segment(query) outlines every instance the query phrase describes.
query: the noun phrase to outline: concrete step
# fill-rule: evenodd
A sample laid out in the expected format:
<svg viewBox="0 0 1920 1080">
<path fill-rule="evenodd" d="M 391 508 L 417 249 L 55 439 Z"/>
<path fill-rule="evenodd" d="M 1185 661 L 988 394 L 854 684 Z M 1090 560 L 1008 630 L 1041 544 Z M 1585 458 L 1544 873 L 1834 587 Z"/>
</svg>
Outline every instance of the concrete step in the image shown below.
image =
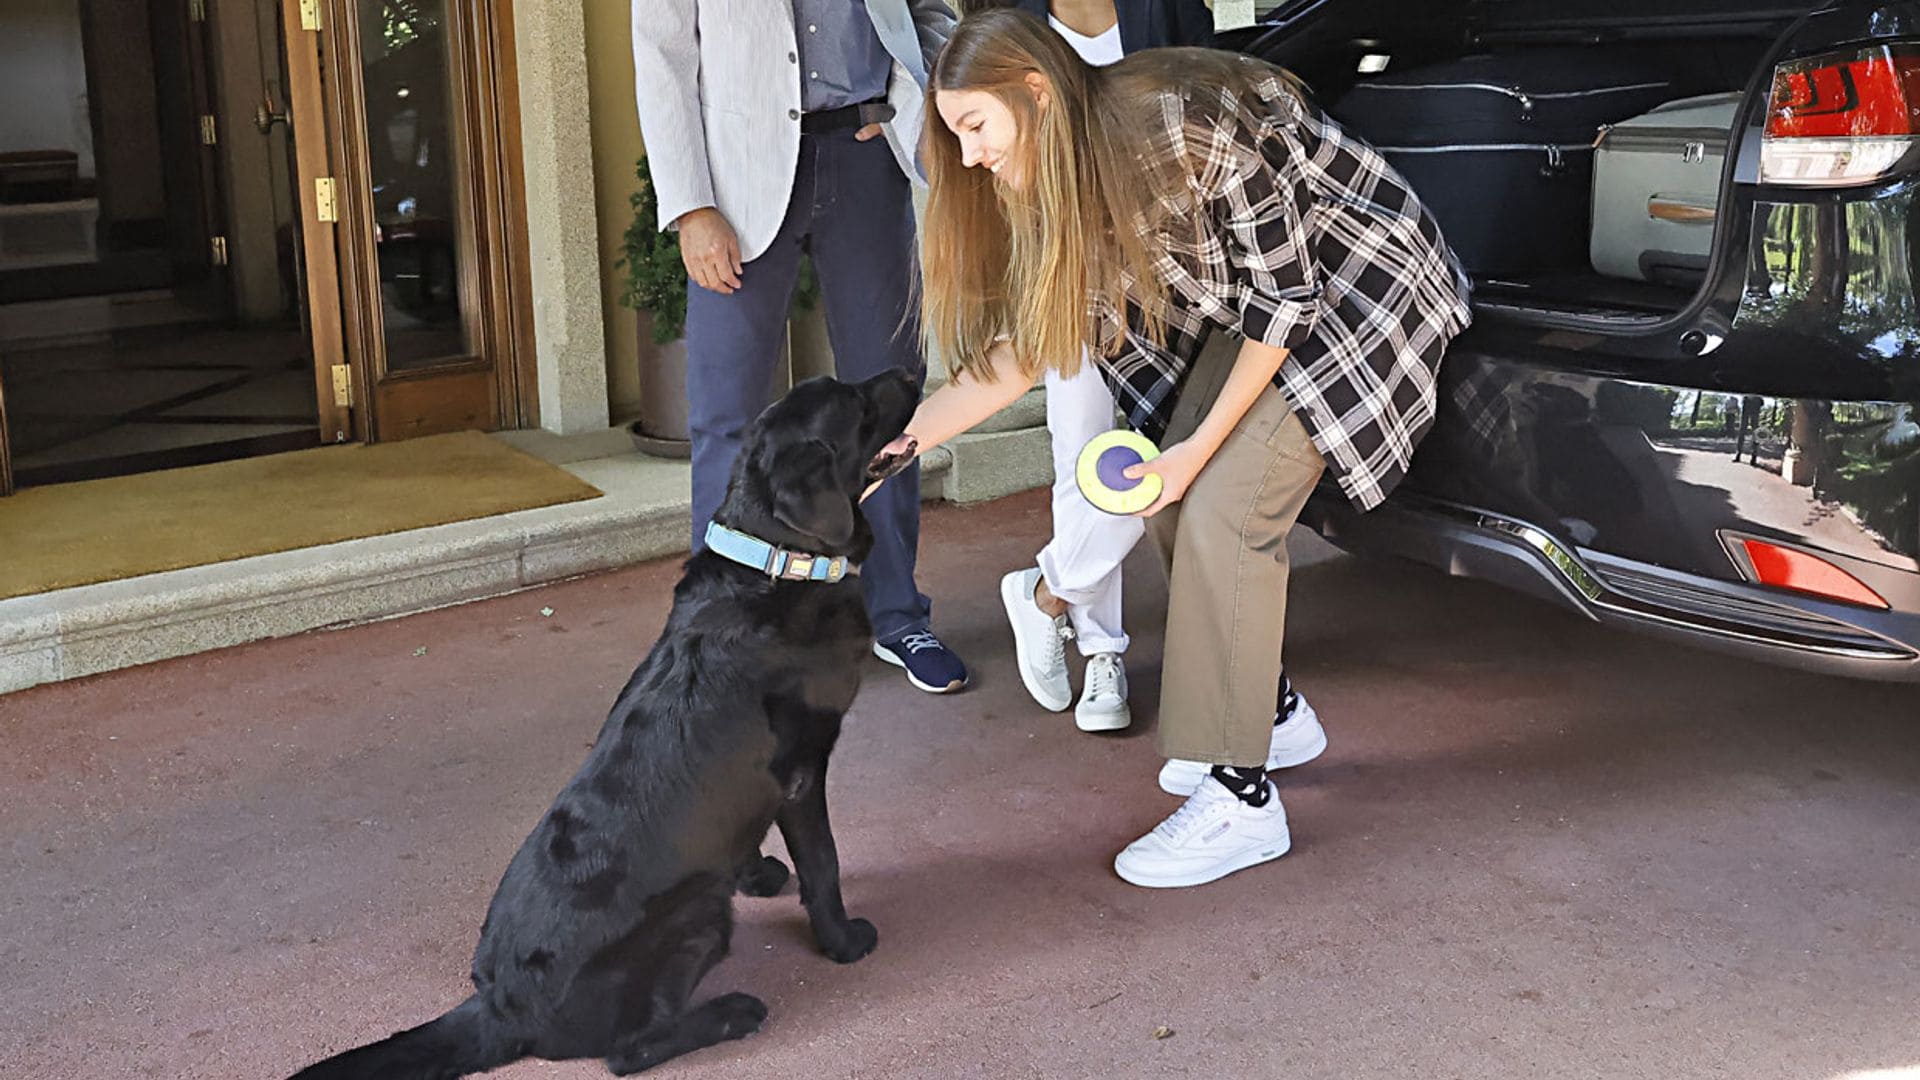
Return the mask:
<svg viewBox="0 0 1920 1080">
<path fill-rule="evenodd" d="M 308 630 L 377 620 L 442 607 L 687 550 L 689 467 L 631 453 L 562 466 L 605 492 L 603 498 L 172 571 L 0 601 L 0 692 Z"/>
</svg>

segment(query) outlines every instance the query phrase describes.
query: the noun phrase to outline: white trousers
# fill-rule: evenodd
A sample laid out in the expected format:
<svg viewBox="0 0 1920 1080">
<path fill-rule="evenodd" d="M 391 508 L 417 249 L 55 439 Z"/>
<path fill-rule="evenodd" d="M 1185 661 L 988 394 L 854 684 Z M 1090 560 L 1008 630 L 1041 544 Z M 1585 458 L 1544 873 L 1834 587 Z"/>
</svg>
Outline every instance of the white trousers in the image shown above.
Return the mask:
<svg viewBox="0 0 1920 1080">
<path fill-rule="evenodd" d="M 1101 652 L 1124 652 L 1130 642 L 1122 626 L 1122 562 L 1144 533 L 1144 521 L 1140 517 L 1108 514 L 1093 507 L 1079 491 L 1075 475 L 1078 456 L 1089 439 L 1116 426 L 1116 408 L 1110 392 L 1094 364 L 1085 356 L 1078 375 L 1064 379 L 1051 370 L 1045 374 L 1046 412 L 1055 467 L 1052 494 L 1053 537 L 1039 555 L 1038 564 L 1050 592 L 1070 605 L 1069 617 L 1081 654 L 1087 657 Z"/>
</svg>

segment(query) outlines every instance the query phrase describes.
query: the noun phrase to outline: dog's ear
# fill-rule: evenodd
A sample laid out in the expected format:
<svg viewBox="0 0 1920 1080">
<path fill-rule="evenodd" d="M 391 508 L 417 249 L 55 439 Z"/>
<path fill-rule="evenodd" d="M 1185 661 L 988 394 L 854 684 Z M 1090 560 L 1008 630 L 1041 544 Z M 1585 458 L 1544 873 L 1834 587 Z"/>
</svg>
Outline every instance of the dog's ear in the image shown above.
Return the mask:
<svg viewBox="0 0 1920 1080">
<path fill-rule="evenodd" d="M 783 524 L 803 534 L 825 541 L 828 546 L 839 548 L 850 542 L 855 532 L 854 504 L 836 477 L 839 466 L 834 448 L 824 440 L 811 439 L 801 443 L 787 445 L 768 455 L 766 474 L 771 491 L 773 516 Z"/>
</svg>

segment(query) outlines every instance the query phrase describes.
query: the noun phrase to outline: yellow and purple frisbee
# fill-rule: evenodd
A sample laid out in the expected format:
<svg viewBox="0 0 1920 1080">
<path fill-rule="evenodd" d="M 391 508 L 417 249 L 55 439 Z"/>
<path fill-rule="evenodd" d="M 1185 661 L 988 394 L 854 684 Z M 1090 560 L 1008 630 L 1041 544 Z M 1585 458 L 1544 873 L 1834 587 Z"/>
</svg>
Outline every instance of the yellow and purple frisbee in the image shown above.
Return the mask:
<svg viewBox="0 0 1920 1080">
<path fill-rule="evenodd" d="M 1164 483 L 1156 474 L 1133 480 L 1124 475 L 1124 470 L 1134 465 L 1157 458 L 1159 451 L 1151 440 L 1131 430 L 1118 429 L 1103 433 L 1090 440 L 1078 456 L 1076 467 L 1076 484 L 1089 503 L 1099 510 L 1116 515 L 1132 515 L 1144 510 L 1159 498 Z"/>
</svg>

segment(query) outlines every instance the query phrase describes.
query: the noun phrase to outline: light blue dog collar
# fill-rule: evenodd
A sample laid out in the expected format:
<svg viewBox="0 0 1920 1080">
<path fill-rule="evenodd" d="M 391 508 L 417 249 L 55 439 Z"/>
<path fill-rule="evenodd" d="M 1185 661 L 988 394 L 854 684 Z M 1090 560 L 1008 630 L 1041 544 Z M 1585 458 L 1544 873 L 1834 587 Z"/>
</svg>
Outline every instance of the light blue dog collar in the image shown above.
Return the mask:
<svg viewBox="0 0 1920 1080">
<path fill-rule="evenodd" d="M 765 573 L 775 580 L 838 582 L 846 575 L 849 560 L 843 556 L 827 556 L 794 551 L 776 546 L 764 540 L 710 521 L 705 534 L 706 545 L 708 549 L 733 561 Z"/>
</svg>

